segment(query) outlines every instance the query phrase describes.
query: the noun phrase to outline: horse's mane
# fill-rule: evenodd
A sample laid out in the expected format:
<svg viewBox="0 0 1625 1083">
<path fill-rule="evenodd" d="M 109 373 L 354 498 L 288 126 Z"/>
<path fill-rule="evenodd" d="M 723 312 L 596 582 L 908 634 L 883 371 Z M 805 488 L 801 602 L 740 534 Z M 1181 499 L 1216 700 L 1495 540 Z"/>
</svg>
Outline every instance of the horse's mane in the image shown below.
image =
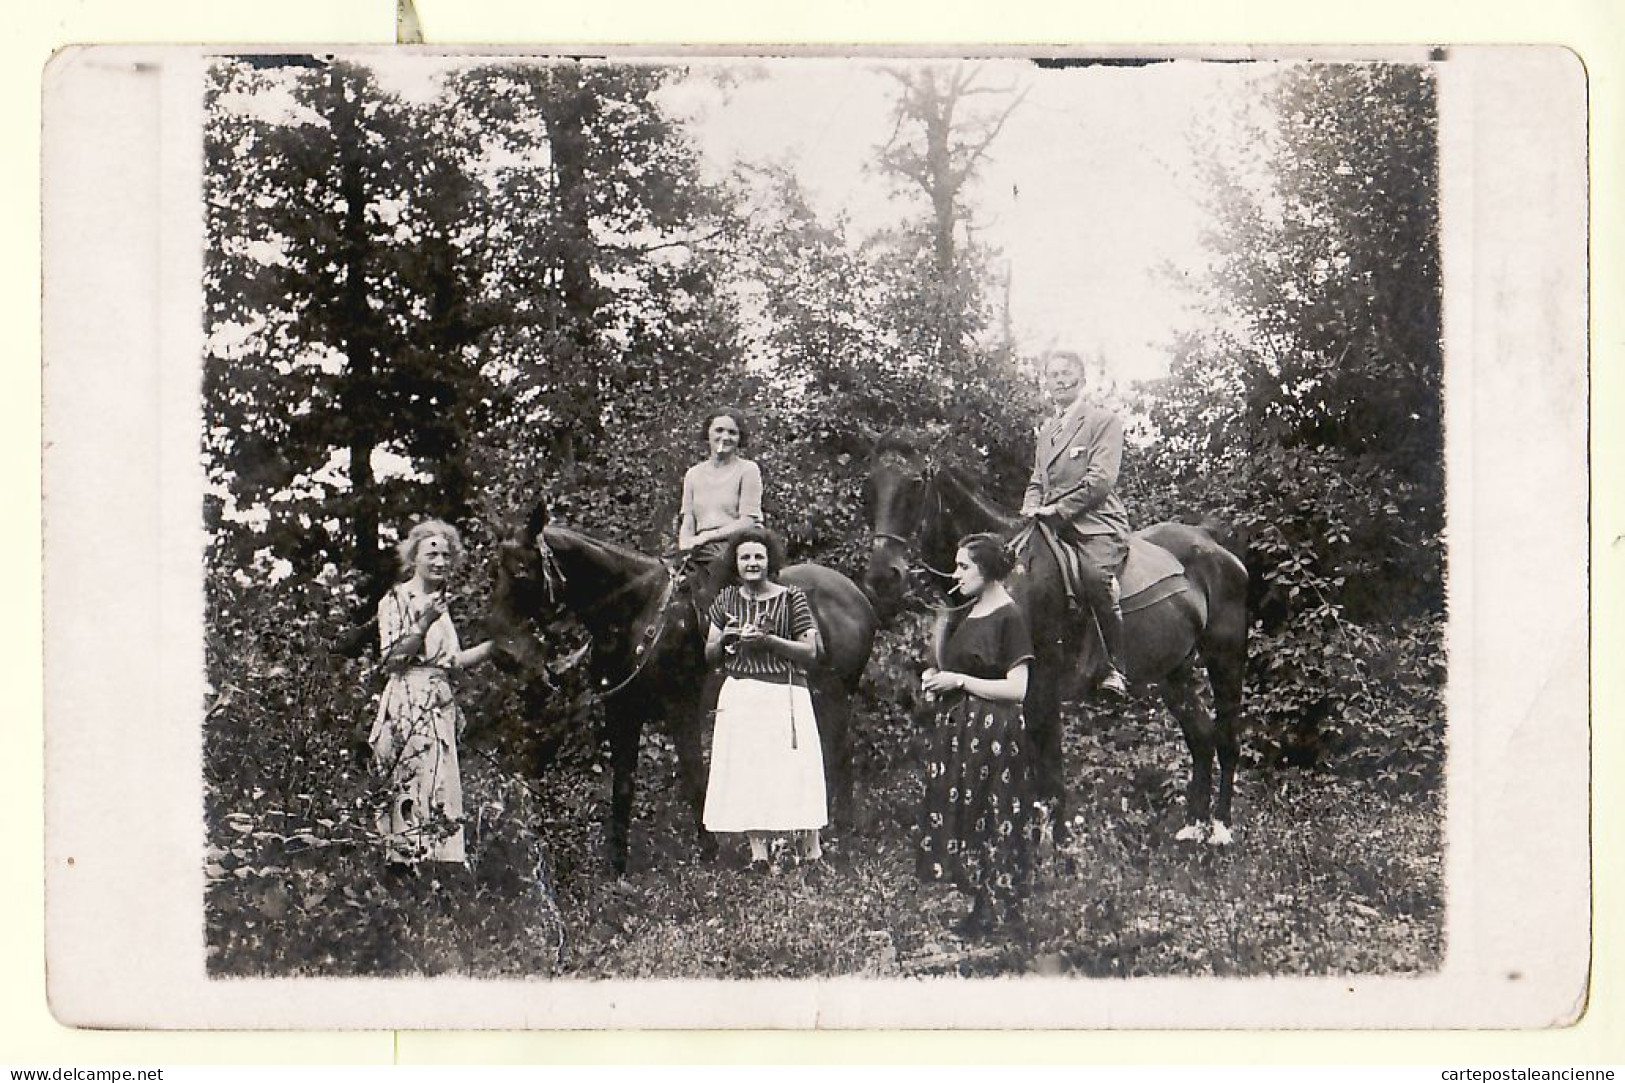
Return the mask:
<svg viewBox="0 0 1625 1083">
<path fill-rule="evenodd" d="M 1003 524 L 1005 531 L 1014 531 L 1022 525 L 1021 517 L 987 494 L 979 481 L 971 477 L 962 467 L 949 463 L 938 465 L 938 472 L 953 482 L 978 509 L 984 515 Z"/>
<path fill-rule="evenodd" d="M 877 456 L 889 453 L 897 453 L 912 458 L 928 451 L 917 435 L 906 431 L 893 429 L 883 433 L 876 442 L 873 453 Z"/>
<path fill-rule="evenodd" d="M 554 521 L 551 517 L 548 503 L 545 498 L 536 503 L 527 517 L 523 542 L 528 549 L 548 528 L 563 532 L 576 543 L 605 553 L 621 561 L 650 568 L 660 563 L 658 558 L 631 547 L 599 537 L 584 530 Z"/>
<path fill-rule="evenodd" d="M 916 429 L 890 429 L 876 437 L 871 457 L 878 458 L 890 454 L 924 462 L 937 469 L 952 469 L 959 480 L 969 488 L 980 491 L 984 485 L 978 479 L 987 473 L 989 465 L 980 453 L 967 447 L 947 431 L 938 432 L 930 428 L 922 430 Z"/>
<path fill-rule="evenodd" d="M 661 563 L 658 558 L 626 545 L 598 537 L 583 530 L 556 522 L 550 522 L 544 529 L 563 534 L 572 540 L 577 545 L 598 550 L 628 564 L 636 565 L 646 571 L 651 570 Z"/>
</svg>

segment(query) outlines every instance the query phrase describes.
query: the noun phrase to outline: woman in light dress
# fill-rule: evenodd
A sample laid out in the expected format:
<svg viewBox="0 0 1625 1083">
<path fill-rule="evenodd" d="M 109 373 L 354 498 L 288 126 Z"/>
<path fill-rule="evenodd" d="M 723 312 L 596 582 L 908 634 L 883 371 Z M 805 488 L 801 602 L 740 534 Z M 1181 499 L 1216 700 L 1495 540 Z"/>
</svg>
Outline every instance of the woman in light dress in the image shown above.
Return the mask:
<svg viewBox="0 0 1625 1083">
<path fill-rule="evenodd" d="M 464 553 L 459 534 L 449 523 L 431 519 L 416 524 L 398 547 L 402 567 L 411 577 L 395 586 L 378 604 L 383 669 L 389 674 L 369 740 L 377 772 L 387 780 L 390 801 L 378 820 L 389 866 L 400 871 L 413 869 L 422 861 L 465 862 L 462 792 L 456 743 L 464 723 L 454 697 L 451 674 L 485 660 L 491 653 L 491 642 L 463 649 L 447 607 L 446 586 L 450 573 Z"/>
<path fill-rule="evenodd" d="M 805 671 L 819 656 L 819 635 L 810 602 L 803 590 L 775 581 L 784 558 L 781 542 L 763 527 L 751 527 L 734 536 L 723 558 L 733 570 L 733 583 L 722 590 L 711 605 L 705 655 L 712 665 L 722 664 L 726 676 L 719 694 L 703 822 L 708 831 L 746 833 L 753 872 L 769 868 L 769 839 L 776 834 L 792 834 L 799 840 L 799 859 L 814 862 L 822 857 L 819 832 L 828 822 L 822 749 Z"/>
</svg>

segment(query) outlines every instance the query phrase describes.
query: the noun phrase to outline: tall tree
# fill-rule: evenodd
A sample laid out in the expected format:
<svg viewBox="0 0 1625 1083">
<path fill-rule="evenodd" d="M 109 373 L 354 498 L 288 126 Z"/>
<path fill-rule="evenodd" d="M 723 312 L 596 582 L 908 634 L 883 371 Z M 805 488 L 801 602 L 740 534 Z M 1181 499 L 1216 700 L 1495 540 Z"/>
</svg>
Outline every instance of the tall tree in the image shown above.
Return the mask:
<svg viewBox="0 0 1625 1083">
<path fill-rule="evenodd" d="M 641 398 L 643 408 L 725 375 L 734 365 L 731 325 L 716 302 L 717 242 L 728 222 L 721 195 L 701 181 L 696 148 L 661 108 L 660 91 L 681 69 L 582 61 L 487 66 L 459 74 L 448 84 L 447 101 L 459 118 L 463 167 L 480 181 L 481 203 L 474 215 L 486 300 L 508 314 L 483 345 L 486 371 L 501 384 L 510 409 L 503 426 L 487 434 L 487 451 L 530 477 L 549 466 L 571 474 L 583 459 L 601 459 L 610 443 L 624 447 L 627 433 L 606 431 L 627 404 Z"/>
<path fill-rule="evenodd" d="M 1435 82 L 1425 65 L 1311 64 L 1277 75 L 1263 111 L 1247 113 L 1223 139 L 1209 143 L 1212 274 L 1206 286 L 1212 325 L 1182 342 L 1169 377 L 1146 389 L 1143 413 L 1151 420 L 1140 501 L 1167 514 L 1205 508 L 1242 527 L 1248 536 L 1254 610 L 1264 633 L 1255 650 L 1263 711 L 1313 745 L 1322 726 L 1350 726 L 1368 697 L 1368 630 L 1427 624 L 1443 615 L 1444 595 L 1441 299 Z"/>
<path fill-rule="evenodd" d="M 227 60 L 216 65 L 207 97 L 205 192 L 209 241 L 205 275 L 207 457 L 214 494 L 211 515 L 257 515 L 264 528 L 229 533 L 247 551 L 266 547 L 307 573 L 330 561 L 351 564 L 376 585 L 390 570 L 380 542 L 380 519 L 429 509 L 451 515 L 466 507 L 469 482 L 460 465 L 479 382 L 467 351 L 477 336 L 466 272 L 454 232 L 467 187 L 431 150 L 428 115 L 381 91 L 368 71 L 349 64 L 292 56 L 254 62 Z M 375 474 L 374 458 L 392 451 L 412 469 L 385 482 Z"/>
<path fill-rule="evenodd" d="M 931 237 L 935 271 L 940 279 L 950 280 L 958 269 L 956 236 L 966 225 L 964 193 L 1006 122 L 1027 95 L 1012 88 L 987 86 L 980 66 L 959 64 L 887 69 L 900 88 L 893 109 L 893 130 L 878 156 L 884 169 L 920 188 L 931 205 Z M 992 98 L 993 108 L 975 108 L 977 98 Z"/>
<path fill-rule="evenodd" d="M 990 84 L 985 66 L 959 63 L 918 65 L 887 70 L 897 85 L 890 136 L 877 152 L 877 165 L 904 191 L 923 196 L 929 211 L 924 218 L 899 224 L 870 242 L 887 285 L 882 321 L 910 354 L 924 360 L 942 391 L 943 408 L 936 414 L 979 451 L 1001 488 L 1012 487 L 1027 468 L 1027 448 L 1010 434 L 1027 432 L 1030 416 L 1024 382 L 1018 379 L 1007 323 L 995 324 L 993 307 L 1003 298 L 1002 283 L 993 268 L 994 253 L 976 242 L 969 195 L 1001 131 L 1026 97 L 1026 90 Z"/>
</svg>

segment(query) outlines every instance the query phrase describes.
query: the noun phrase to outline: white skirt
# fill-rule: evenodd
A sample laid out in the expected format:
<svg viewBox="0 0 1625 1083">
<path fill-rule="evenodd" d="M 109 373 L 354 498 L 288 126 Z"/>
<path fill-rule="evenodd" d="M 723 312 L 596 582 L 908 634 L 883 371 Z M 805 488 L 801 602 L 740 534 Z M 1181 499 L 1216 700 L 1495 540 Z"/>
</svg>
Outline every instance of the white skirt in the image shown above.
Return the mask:
<svg viewBox="0 0 1625 1083">
<path fill-rule="evenodd" d="M 703 818 L 704 826 L 712 832 L 785 831 L 820 828 L 828 823 L 822 751 L 810 693 L 804 686 L 728 677 L 720 690 Z"/>
</svg>

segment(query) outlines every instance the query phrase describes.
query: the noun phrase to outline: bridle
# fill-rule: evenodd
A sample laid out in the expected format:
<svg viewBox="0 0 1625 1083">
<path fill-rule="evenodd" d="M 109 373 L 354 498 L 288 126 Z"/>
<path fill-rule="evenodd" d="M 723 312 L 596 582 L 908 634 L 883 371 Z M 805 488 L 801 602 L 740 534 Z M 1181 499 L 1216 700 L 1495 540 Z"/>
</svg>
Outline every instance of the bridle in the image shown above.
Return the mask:
<svg viewBox="0 0 1625 1083">
<path fill-rule="evenodd" d="M 938 582 L 952 578 L 952 573 L 934 567 L 918 552 L 915 540 L 922 534 L 929 515 L 934 508 L 939 516 L 943 513 L 942 497 L 934 482 L 937 472 L 936 465 L 928 459 L 920 470 L 918 477 L 921 490 L 918 513 L 910 530 L 911 536 L 876 529 L 871 532 L 872 539 L 890 541 L 898 545 L 904 554 L 908 585 L 904 597 L 933 612 L 954 612 L 965 608 L 973 603 L 974 599 L 957 606 L 938 604 L 915 593 L 914 585 L 919 573 L 929 574 Z"/>
<path fill-rule="evenodd" d="M 632 649 L 637 660 L 628 675 L 612 687 L 600 689 L 598 693 L 602 698 L 608 699 L 619 693 L 636 679 L 650 663 L 669 625 L 669 616 L 682 573 L 681 565 L 667 564 L 667 581 L 663 588 L 656 620 L 644 629 L 640 642 Z M 600 686 L 608 683 L 609 677 L 600 678 Z"/>
<path fill-rule="evenodd" d="M 600 678 L 597 693 L 601 698 L 610 699 L 631 684 L 651 662 L 669 626 L 673 600 L 684 574 L 686 562 L 661 561 L 668 575 L 658 603 L 658 613 L 654 621 L 645 627 L 638 643 L 632 650 L 636 660 L 628 675 L 608 688 L 610 677 Z M 537 533 L 534 543 L 541 556 L 544 582 L 550 604 L 556 602 L 566 579 L 555 554 L 547 544 L 543 534 Z M 605 601 L 630 588 L 629 584 L 604 599 Z M 593 638 L 589 635 L 589 647 Z"/>
</svg>

